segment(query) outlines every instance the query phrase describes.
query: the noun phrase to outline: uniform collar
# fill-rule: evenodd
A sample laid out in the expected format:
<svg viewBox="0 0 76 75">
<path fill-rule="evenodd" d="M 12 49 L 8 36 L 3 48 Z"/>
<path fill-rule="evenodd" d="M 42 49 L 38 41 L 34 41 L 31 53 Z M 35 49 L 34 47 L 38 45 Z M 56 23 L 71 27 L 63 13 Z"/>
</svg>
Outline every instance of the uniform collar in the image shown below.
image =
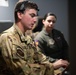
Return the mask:
<svg viewBox="0 0 76 75">
<path fill-rule="evenodd" d="M 51 33 L 47 33 L 47 32 L 44 27 L 43 30 L 42 30 L 45 35 L 52 37 L 52 31 L 49 32 Z"/>
<path fill-rule="evenodd" d="M 46 31 L 44 27 L 43 30 L 42 30 L 45 35 L 49 35 Z"/>
<path fill-rule="evenodd" d="M 24 36 L 23 34 L 19 27 L 15 24 L 14 23 L 14 28 L 15 28 L 17 33 L 18 33 L 19 36 L 21 41 L 29 43 L 31 40 L 31 38 L 25 34 Z"/>
</svg>

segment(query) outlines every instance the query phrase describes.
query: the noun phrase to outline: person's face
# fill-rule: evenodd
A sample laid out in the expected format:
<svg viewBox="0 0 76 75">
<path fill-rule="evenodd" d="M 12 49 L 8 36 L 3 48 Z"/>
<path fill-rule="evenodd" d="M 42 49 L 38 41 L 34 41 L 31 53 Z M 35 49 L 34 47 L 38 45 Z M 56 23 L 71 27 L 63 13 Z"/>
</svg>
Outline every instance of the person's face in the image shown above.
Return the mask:
<svg viewBox="0 0 76 75">
<path fill-rule="evenodd" d="M 24 13 L 22 14 L 21 12 L 20 21 L 25 31 L 27 30 L 31 30 L 36 22 L 37 20 L 37 11 L 34 9 L 26 9 Z"/>
<path fill-rule="evenodd" d="M 51 16 L 49 16 L 44 20 L 42 21 L 44 25 L 44 28 L 47 30 L 52 30 L 54 27 L 55 21 L 56 23 L 56 18 L 55 17 L 50 15 Z"/>
</svg>

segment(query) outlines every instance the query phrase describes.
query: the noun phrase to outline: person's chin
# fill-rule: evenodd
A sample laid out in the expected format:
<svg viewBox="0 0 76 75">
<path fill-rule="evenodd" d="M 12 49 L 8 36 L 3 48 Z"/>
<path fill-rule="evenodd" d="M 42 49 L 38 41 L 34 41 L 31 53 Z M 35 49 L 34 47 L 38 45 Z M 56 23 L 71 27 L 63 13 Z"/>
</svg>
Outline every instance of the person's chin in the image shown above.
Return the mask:
<svg viewBox="0 0 76 75">
<path fill-rule="evenodd" d="M 32 27 L 31 27 L 27 30 L 32 30 Z"/>
</svg>

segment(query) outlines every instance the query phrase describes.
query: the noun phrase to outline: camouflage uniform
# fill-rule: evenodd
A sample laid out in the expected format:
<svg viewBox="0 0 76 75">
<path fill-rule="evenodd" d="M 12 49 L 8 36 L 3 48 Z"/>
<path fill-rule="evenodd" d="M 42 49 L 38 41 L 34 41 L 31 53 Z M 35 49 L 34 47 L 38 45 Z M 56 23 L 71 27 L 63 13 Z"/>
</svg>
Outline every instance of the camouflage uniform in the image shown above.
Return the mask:
<svg viewBox="0 0 76 75">
<path fill-rule="evenodd" d="M 25 37 L 20 30 L 17 25 L 14 24 L 12 27 L 2 33 L 0 37 L 0 43 L 1 51 L 0 49 L 3 58 L 7 65 L 3 65 L 6 69 L 4 70 L 8 70 L 8 73 L 4 72 L 6 73 L 1 75 L 54 75 L 54 69 L 51 63 L 50 64 L 46 58 L 47 57 L 43 55 L 36 46 L 35 44 L 30 37 L 25 35 Z"/>
</svg>

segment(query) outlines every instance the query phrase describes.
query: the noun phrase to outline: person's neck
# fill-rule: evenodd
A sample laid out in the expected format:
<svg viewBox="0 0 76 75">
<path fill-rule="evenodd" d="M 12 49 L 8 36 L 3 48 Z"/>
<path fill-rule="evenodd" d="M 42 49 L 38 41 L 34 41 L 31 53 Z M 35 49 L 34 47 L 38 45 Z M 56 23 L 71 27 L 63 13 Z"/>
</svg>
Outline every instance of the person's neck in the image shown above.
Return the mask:
<svg viewBox="0 0 76 75">
<path fill-rule="evenodd" d="M 51 33 L 52 30 L 45 29 L 48 34 Z"/>
<path fill-rule="evenodd" d="M 23 34 L 24 35 L 25 35 L 25 31 L 26 32 L 22 24 L 18 22 L 19 23 L 16 23 L 18 27 L 19 27 Z"/>
</svg>

